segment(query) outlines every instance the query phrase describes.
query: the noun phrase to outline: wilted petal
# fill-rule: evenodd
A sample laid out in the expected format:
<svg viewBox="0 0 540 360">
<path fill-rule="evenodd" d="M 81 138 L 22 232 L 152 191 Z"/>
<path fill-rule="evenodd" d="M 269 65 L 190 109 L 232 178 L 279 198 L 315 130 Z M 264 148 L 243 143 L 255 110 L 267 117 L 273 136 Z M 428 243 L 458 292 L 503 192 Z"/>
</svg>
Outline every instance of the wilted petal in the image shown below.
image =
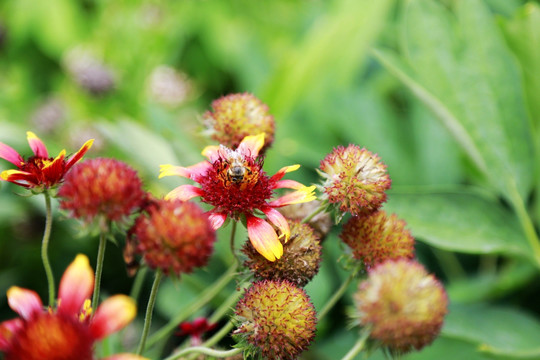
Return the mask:
<svg viewBox="0 0 540 360">
<path fill-rule="evenodd" d="M 80 160 L 82 159 L 82 158 L 90 148 L 92 145 L 94 141 L 94 139 L 89 139 L 91 140 L 86 141 L 80 149 L 72 156 L 70 158 L 66 165 L 65 171 L 69 170 L 72 166 Z"/>
<path fill-rule="evenodd" d="M 279 207 L 294 204 L 307 202 L 315 200 L 316 198 L 314 191 L 315 189 L 315 185 L 308 187 L 304 187 L 296 191 L 285 195 L 269 203 L 270 206 L 275 207 Z"/>
<path fill-rule="evenodd" d="M 17 166 L 20 166 L 24 161 L 24 160 L 17 151 L 12 148 L 4 143 L 0 142 L 0 158 L 4 159 L 12 163 Z"/>
<path fill-rule="evenodd" d="M 247 224 L 248 236 L 252 244 L 257 251 L 267 259 L 270 261 L 274 261 L 282 256 L 283 252 L 283 248 L 278 238 L 276 233 L 270 224 L 264 220 L 253 216 L 247 216 Z"/>
<path fill-rule="evenodd" d="M 218 213 L 209 213 L 208 217 L 210 222 L 213 229 L 216 230 L 222 226 L 225 221 L 227 217 L 227 215 L 226 214 Z"/>
<path fill-rule="evenodd" d="M 184 201 L 186 201 L 198 196 L 202 196 L 203 192 L 202 189 L 192 185 L 182 185 L 169 192 L 165 197 L 166 200 L 177 199 Z"/>
<path fill-rule="evenodd" d="M 94 279 L 94 275 L 89 263 L 88 257 L 79 253 L 66 270 L 60 282 L 59 289 L 59 303 L 58 308 L 60 312 L 71 314 L 77 314 L 80 312 L 85 300 L 89 299 L 93 291 Z"/>
<path fill-rule="evenodd" d="M 237 151 L 244 156 L 257 157 L 261 149 L 264 145 L 265 133 L 259 133 L 258 135 L 246 136 L 238 146 Z"/>
<path fill-rule="evenodd" d="M 279 228 L 282 234 L 285 238 L 285 242 L 287 242 L 290 236 L 290 229 L 286 218 L 278 211 L 270 207 L 262 209 L 263 212 L 267 217 L 269 221 Z"/>
<path fill-rule="evenodd" d="M 27 131 L 27 139 L 30 146 L 35 155 L 35 156 L 43 158 L 48 158 L 48 153 L 47 149 L 45 145 L 33 132 L 29 131 Z"/>
<path fill-rule="evenodd" d="M 43 305 L 37 293 L 34 291 L 17 287 L 13 285 L 7 292 L 8 303 L 11 309 L 18 313 L 22 318 L 26 320 L 30 318 L 35 313 L 40 313 L 43 309 Z"/>
<path fill-rule="evenodd" d="M 95 314 L 90 325 L 90 330 L 93 336 L 97 339 L 101 339 L 109 335 L 122 329 L 134 319 L 136 315 L 136 305 L 133 299 L 125 295 L 115 295 L 102 302 Z"/>
</svg>

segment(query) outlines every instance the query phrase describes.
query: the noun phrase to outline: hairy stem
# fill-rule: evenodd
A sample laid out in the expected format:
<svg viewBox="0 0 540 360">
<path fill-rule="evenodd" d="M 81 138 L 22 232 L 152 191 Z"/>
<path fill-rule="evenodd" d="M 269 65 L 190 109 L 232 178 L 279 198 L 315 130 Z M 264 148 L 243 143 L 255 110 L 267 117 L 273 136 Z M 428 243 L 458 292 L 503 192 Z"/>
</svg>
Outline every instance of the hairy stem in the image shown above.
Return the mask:
<svg viewBox="0 0 540 360">
<path fill-rule="evenodd" d="M 104 258 L 106 247 L 107 242 L 105 233 L 101 232 L 99 241 L 97 258 L 96 263 L 95 278 L 93 295 L 92 300 L 92 307 L 97 310 L 99 300 L 101 280 L 103 268 Z"/>
<path fill-rule="evenodd" d="M 48 255 L 48 246 L 51 232 L 52 224 L 52 219 L 51 200 L 50 195 L 46 190 L 44 193 L 45 198 L 46 212 L 46 220 L 44 232 L 42 240 L 41 252 L 41 256 L 48 284 L 49 306 L 53 306 L 55 299 L 55 284 L 54 277 L 50 263 Z"/>
<path fill-rule="evenodd" d="M 153 311 L 159 287 L 163 274 L 161 270 L 157 270 L 155 274 L 155 278 L 152 287 L 147 306 L 143 330 L 141 338 L 137 352 L 137 355 L 141 355 L 145 348 L 146 342 L 150 328 L 151 324 Z"/>
</svg>

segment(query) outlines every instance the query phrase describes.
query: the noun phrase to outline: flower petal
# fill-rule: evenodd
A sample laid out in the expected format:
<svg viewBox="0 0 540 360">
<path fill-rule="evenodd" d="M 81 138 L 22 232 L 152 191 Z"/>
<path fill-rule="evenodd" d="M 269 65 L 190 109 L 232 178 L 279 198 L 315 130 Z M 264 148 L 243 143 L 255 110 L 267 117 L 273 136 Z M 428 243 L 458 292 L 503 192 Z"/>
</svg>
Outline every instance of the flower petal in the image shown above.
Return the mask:
<svg viewBox="0 0 540 360">
<path fill-rule="evenodd" d="M 269 223 L 262 219 L 249 215 L 247 218 L 247 224 L 248 236 L 252 244 L 257 251 L 269 261 L 274 261 L 282 256 L 283 252 L 283 248 L 281 243 L 278 239 L 276 232 Z"/>
<path fill-rule="evenodd" d="M 264 132 L 257 135 L 247 136 L 242 140 L 237 149 L 237 153 L 238 152 L 244 156 L 257 157 L 261 149 L 264 145 L 265 141 L 265 134 Z"/>
<path fill-rule="evenodd" d="M 133 299 L 125 295 L 115 295 L 102 302 L 95 314 L 90 325 L 90 330 L 95 339 L 101 339 L 109 335 L 122 329 L 134 319 L 136 315 L 136 305 Z"/>
<path fill-rule="evenodd" d="M 296 165 L 292 165 L 281 168 L 280 170 L 271 177 L 271 181 L 276 181 L 281 179 L 285 174 L 289 172 L 295 171 L 301 166 L 298 164 L 294 164 Z"/>
<path fill-rule="evenodd" d="M 217 159 L 221 157 L 220 148 L 220 146 L 212 145 L 205 147 L 202 152 L 203 156 L 207 157 L 210 163 L 214 163 Z"/>
<path fill-rule="evenodd" d="M 208 216 L 210 222 L 213 229 L 216 230 L 222 226 L 225 221 L 227 217 L 227 215 L 226 214 L 210 212 Z"/>
<path fill-rule="evenodd" d="M 118 354 L 106 357 L 101 360 L 149 360 L 151 359 L 147 358 L 137 355 L 133 354 L 124 353 L 122 354 Z"/>
<path fill-rule="evenodd" d="M 65 170 L 66 172 L 76 163 L 80 160 L 82 159 L 82 158 L 91 147 L 93 145 L 94 139 L 89 139 L 91 140 L 86 141 L 80 149 L 74 154 L 70 157 L 68 162 L 66 164 Z"/>
<path fill-rule="evenodd" d="M 43 309 L 43 305 L 38 295 L 35 291 L 30 290 L 14 286 L 12 286 L 7 292 L 8 303 L 11 309 L 18 313 L 23 319 L 28 320 L 35 313 L 40 313 Z"/>
<path fill-rule="evenodd" d="M 165 197 L 166 200 L 179 199 L 183 201 L 186 201 L 198 196 L 202 196 L 204 192 L 199 188 L 193 185 L 181 185 L 169 192 Z"/>
<path fill-rule="evenodd" d="M 11 345 L 11 341 L 13 337 L 16 333 L 18 331 L 24 327 L 24 321 L 19 318 L 8 320 L 0 323 L 0 351 L 5 351 L 9 349 Z"/>
<path fill-rule="evenodd" d="M 42 173 L 43 183 L 47 183 L 47 184 L 52 186 L 61 181 L 65 173 L 64 162 L 66 151 L 62 150 L 56 158 L 51 161 L 45 166 L 41 169 Z"/>
<path fill-rule="evenodd" d="M 306 186 L 294 180 L 290 180 L 286 179 L 287 180 L 283 180 L 277 181 L 274 188 L 276 189 L 279 188 L 287 188 L 299 190 L 305 187 Z"/>
<path fill-rule="evenodd" d="M 290 229 L 286 218 L 278 211 L 270 207 L 267 207 L 262 209 L 263 212 L 267 217 L 269 221 L 281 230 L 281 236 L 285 236 L 285 242 L 289 241 L 290 233 Z"/>
<path fill-rule="evenodd" d="M 18 167 L 23 163 L 24 163 L 24 160 L 20 154 L 15 150 L 9 146 L 1 142 L 0 143 L 0 158 L 4 159 L 12 163 Z"/>
<path fill-rule="evenodd" d="M 79 314 L 85 301 L 90 298 L 93 290 L 94 280 L 94 275 L 89 263 L 88 257 L 79 253 L 64 273 L 59 286 L 59 297 L 58 311 L 68 314 Z"/>
<path fill-rule="evenodd" d="M 31 131 L 27 131 L 27 139 L 30 146 L 35 155 L 35 156 L 43 158 L 48 158 L 48 152 L 46 147 L 42 141 L 32 132 Z"/>
<path fill-rule="evenodd" d="M 280 207 L 288 205 L 307 202 L 315 200 L 316 196 L 314 192 L 315 189 L 315 185 L 309 187 L 305 186 L 298 190 L 291 193 L 285 195 L 269 203 L 270 207 Z"/>
<path fill-rule="evenodd" d="M 201 176 L 205 175 L 211 165 L 208 161 L 203 161 L 189 167 L 175 166 L 168 164 L 164 165 L 160 165 L 160 173 L 159 178 L 170 176 L 178 176 L 187 178 L 192 179 L 196 181 Z"/>
<path fill-rule="evenodd" d="M 14 183 L 21 186 L 28 187 L 35 186 L 39 185 L 39 181 L 35 174 L 29 173 L 24 171 L 16 170 L 4 170 L 0 175 L 0 179 Z"/>
</svg>

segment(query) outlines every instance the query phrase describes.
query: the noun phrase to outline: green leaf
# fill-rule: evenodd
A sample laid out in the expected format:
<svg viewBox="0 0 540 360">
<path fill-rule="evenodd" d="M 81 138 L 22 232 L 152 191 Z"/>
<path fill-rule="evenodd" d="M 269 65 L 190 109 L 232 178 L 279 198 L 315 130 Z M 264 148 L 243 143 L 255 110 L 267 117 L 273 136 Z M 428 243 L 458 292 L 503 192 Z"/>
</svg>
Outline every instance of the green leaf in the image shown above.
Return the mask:
<svg viewBox="0 0 540 360">
<path fill-rule="evenodd" d="M 493 186 L 510 198 L 517 188 L 522 195 L 529 193 L 532 181 L 532 140 L 530 134 L 529 121 L 521 89 L 521 78 L 518 66 L 513 56 L 506 46 L 490 12 L 480 0 L 461 1 L 456 3 L 455 15 L 451 13 L 438 2 L 431 0 L 412 0 L 407 3 L 400 32 L 404 58 L 395 58 L 380 51 L 375 54 L 384 66 L 400 79 L 424 104 L 428 106 L 447 127 L 481 171 L 485 173 Z"/>
<path fill-rule="evenodd" d="M 395 213 L 406 221 L 414 236 L 434 247 L 454 251 L 477 254 L 499 254 L 522 257 L 531 259 L 531 251 L 517 220 L 511 212 L 495 200 L 467 190 L 458 190 L 443 192 L 426 192 L 390 193 L 388 203 L 383 207 L 386 211 Z"/>
<path fill-rule="evenodd" d="M 479 352 L 476 345 L 468 342 L 443 336 L 439 336 L 432 344 L 426 347 L 419 352 L 413 352 L 404 357 L 405 360 L 431 360 L 435 359 L 440 360 L 453 360 L 457 359 L 478 360 L 483 360 L 494 359 L 486 354 Z M 384 359 L 382 356 L 380 359 Z"/>
<path fill-rule="evenodd" d="M 521 358 L 533 358 L 538 359 L 540 355 L 540 348 L 537 335 L 540 334 L 540 322 L 529 315 L 515 309 L 491 306 L 483 304 L 469 305 L 452 304 L 450 308 L 443 327 L 442 332 L 445 336 L 468 341 L 478 344 L 481 351 L 497 355 L 502 355 Z"/>
</svg>

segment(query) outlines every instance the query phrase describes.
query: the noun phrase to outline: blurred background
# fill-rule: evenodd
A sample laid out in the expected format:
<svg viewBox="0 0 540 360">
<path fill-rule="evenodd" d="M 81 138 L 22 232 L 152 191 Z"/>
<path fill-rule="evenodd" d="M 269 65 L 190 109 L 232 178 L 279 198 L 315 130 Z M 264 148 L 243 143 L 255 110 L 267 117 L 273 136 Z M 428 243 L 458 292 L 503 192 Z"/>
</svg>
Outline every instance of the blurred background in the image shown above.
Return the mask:
<svg viewBox="0 0 540 360">
<path fill-rule="evenodd" d="M 417 241 L 418 260 L 446 284 L 452 306 L 441 336 L 433 345 L 407 359 L 489 359 L 540 358 L 540 263 L 534 249 L 534 230 L 540 218 L 537 175 L 540 110 L 540 4 L 518 0 L 337 0 L 275 1 L 149 0 L 4 0 L 0 2 L 0 140 L 27 156 L 31 154 L 25 134 L 29 129 L 43 139 L 52 155 L 63 149 L 74 153 L 89 137 L 96 140 L 86 157 L 117 157 L 137 169 L 148 190 L 160 197 L 179 184 L 178 178 L 157 179 L 160 164 L 190 165 L 203 159 L 200 150 L 210 142 L 202 136 L 202 115 L 214 100 L 229 93 L 250 92 L 267 104 L 276 121 L 276 140 L 266 156 L 265 169 L 270 175 L 285 165 L 298 163 L 303 166 L 289 177 L 307 184 L 319 182 L 315 169 L 332 147 L 354 143 L 378 153 L 388 168 L 393 184 L 386 209 L 405 219 Z M 0 192 L 0 321 L 14 317 L 3 294 L 13 285 L 34 289 L 45 299 L 47 286 L 40 258 L 40 245 L 44 223 L 44 201 L 42 196 L 22 197 L 23 189 L 3 181 Z M 221 274 L 231 260 L 227 228 L 219 231 L 220 239 L 209 267 L 176 281 L 166 281 L 161 288 L 153 326 L 157 328 L 182 309 Z M 321 360 L 341 358 L 358 338 L 358 329 L 349 329 L 347 316 L 356 282 L 318 329 L 318 338 L 303 358 Z M 78 252 L 88 254 L 94 267 L 98 239 L 81 231 L 80 226 L 56 209 L 49 252 L 57 280 Z M 324 242 L 323 268 L 306 290 L 319 310 L 347 275 L 339 260 L 346 247 L 339 242 L 339 225 Z M 124 239 L 117 237 L 118 245 L 107 248 L 102 293 L 129 293 L 133 280 L 127 276 L 121 253 Z M 229 294 L 225 291 L 197 315 L 207 315 Z M 139 304 L 144 309 L 152 278 L 147 278 Z M 8 161 L 0 161 L 0 170 L 12 168 Z M 168 349 L 183 339 L 170 339 Z"/>
</svg>

